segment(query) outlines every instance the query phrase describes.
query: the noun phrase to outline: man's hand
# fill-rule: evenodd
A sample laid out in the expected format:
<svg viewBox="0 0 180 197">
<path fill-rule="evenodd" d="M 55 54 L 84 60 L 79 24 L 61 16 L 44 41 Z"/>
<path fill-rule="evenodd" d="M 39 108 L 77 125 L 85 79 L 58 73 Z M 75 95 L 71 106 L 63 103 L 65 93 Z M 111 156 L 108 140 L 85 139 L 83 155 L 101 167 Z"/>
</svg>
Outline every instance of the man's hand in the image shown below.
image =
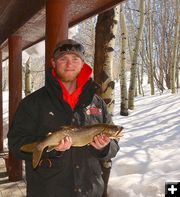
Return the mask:
<svg viewBox="0 0 180 197">
<path fill-rule="evenodd" d="M 55 149 L 57 151 L 65 151 L 69 149 L 70 149 L 70 148 L 72 145 L 72 138 L 67 136 L 65 137 L 63 137 L 65 138 L 61 140 L 59 144 Z"/>
<path fill-rule="evenodd" d="M 104 134 L 100 135 L 98 135 L 94 137 L 94 141 L 90 143 L 93 147 L 99 150 L 103 149 L 103 148 L 109 144 L 110 140 L 111 139 Z"/>
</svg>

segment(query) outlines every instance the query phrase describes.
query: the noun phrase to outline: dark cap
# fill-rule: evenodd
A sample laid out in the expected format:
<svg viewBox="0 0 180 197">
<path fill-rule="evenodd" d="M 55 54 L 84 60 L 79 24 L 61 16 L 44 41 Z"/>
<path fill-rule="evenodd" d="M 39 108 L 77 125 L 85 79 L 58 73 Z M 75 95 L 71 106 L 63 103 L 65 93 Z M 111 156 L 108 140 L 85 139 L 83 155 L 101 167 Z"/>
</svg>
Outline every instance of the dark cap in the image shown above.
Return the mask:
<svg viewBox="0 0 180 197">
<path fill-rule="evenodd" d="M 53 53 L 53 57 L 56 59 L 57 59 L 61 56 L 65 54 L 72 53 L 78 56 L 84 61 L 84 55 L 85 51 L 83 45 L 71 39 L 66 39 L 68 40 L 64 40 L 58 43 L 55 48 Z"/>
</svg>

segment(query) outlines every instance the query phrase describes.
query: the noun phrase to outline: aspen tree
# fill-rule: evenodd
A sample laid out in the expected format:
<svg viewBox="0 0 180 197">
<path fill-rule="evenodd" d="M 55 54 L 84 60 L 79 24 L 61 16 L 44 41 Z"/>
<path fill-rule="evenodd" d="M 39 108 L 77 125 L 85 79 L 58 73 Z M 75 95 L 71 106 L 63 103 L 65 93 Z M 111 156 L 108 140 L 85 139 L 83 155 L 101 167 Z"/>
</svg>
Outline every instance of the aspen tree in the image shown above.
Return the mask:
<svg viewBox="0 0 180 197">
<path fill-rule="evenodd" d="M 117 28 L 118 15 L 118 11 L 117 8 L 116 8 L 109 10 L 99 15 L 98 16 L 96 27 L 95 40 L 95 50 L 94 71 L 94 78 L 97 83 L 101 86 L 101 92 L 97 92 L 104 100 L 107 105 L 109 113 L 111 114 L 113 113 L 114 103 L 114 91 L 115 83 L 113 80 L 113 55 L 115 43 L 115 36 Z"/>
<path fill-rule="evenodd" d="M 176 92 L 175 89 L 176 91 L 175 86 L 175 76 L 177 61 L 178 46 L 178 42 L 179 34 L 178 36 L 179 30 L 179 0 L 174 0 L 174 9 L 176 14 L 174 15 L 176 15 L 175 20 L 175 34 L 174 38 L 173 53 L 173 59 L 172 63 L 170 80 L 171 84 L 171 92 L 174 93 Z"/>
<path fill-rule="evenodd" d="M 32 61 L 31 57 L 30 56 L 25 65 L 25 96 L 30 95 L 28 94 L 32 93 L 33 89 L 33 83 L 31 71 Z"/>
<path fill-rule="evenodd" d="M 154 95 L 155 94 L 154 87 L 154 75 L 153 60 L 153 37 L 152 22 L 152 13 L 151 0 L 148 0 L 148 8 L 149 12 L 148 23 L 148 30 L 149 40 L 148 38 L 149 44 L 149 63 L 148 67 L 149 73 L 148 71 L 149 77 L 148 76 L 150 84 L 151 90 L 151 95 Z"/>
<path fill-rule="evenodd" d="M 135 47 L 133 51 L 133 54 L 131 68 L 131 73 L 129 89 L 128 102 L 128 108 L 132 110 L 134 109 L 134 103 L 135 85 L 136 81 L 137 67 L 137 61 L 139 49 L 140 43 L 142 37 L 144 22 L 145 15 L 144 17 L 145 6 L 145 2 L 144 0 L 140 0 L 139 2 L 139 6 L 140 16 L 139 21 L 138 30 L 135 43 Z"/>
<path fill-rule="evenodd" d="M 121 5 L 120 8 L 120 18 L 121 36 L 121 47 L 120 64 L 120 80 L 121 98 L 120 115 L 127 116 L 128 114 L 128 97 L 127 93 L 126 76 L 126 56 L 127 38 L 127 34 L 126 25 L 125 16 L 123 12 L 123 5 Z"/>
</svg>

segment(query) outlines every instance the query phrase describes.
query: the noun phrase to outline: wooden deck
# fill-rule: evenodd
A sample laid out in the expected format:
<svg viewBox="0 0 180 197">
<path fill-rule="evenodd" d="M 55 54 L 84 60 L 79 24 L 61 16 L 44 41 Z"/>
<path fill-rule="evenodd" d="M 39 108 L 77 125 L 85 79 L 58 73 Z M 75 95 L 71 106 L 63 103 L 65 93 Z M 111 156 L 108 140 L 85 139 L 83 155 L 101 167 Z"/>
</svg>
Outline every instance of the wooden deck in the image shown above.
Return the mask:
<svg viewBox="0 0 180 197">
<path fill-rule="evenodd" d="M 15 182 L 9 182 L 8 178 L 8 174 L 7 174 L 5 166 L 5 162 L 1 154 L 0 159 L 0 197 L 25 197 L 26 195 L 26 185 L 24 180 Z"/>
</svg>

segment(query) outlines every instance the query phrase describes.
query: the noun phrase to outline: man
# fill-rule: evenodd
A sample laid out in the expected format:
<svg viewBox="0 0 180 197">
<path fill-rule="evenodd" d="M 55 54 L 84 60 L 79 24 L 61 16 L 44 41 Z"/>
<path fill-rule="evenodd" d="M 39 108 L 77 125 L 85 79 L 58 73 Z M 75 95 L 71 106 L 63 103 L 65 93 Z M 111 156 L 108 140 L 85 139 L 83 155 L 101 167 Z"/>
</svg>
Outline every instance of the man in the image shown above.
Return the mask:
<svg viewBox="0 0 180 197">
<path fill-rule="evenodd" d="M 89 146 L 79 147 L 72 147 L 72 139 L 66 136 L 53 151 L 49 152 L 44 150 L 41 161 L 35 170 L 32 166 L 32 155 L 20 151 L 20 147 L 25 144 L 37 141 L 43 139 L 49 132 L 53 132 L 66 125 L 92 125 L 98 123 L 113 123 L 109 114 L 108 114 L 106 106 L 102 99 L 94 93 L 98 87 L 96 83 L 92 80 L 92 68 L 84 62 L 84 47 L 80 44 L 73 40 L 68 39 L 58 44 L 54 51 L 52 61 L 52 69 L 48 70 L 45 86 L 23 99 L 20 104 L 15 115 L 14 120 L 8 134 L 8 138 L 9 150 L 18 158 L 25 160 L 25 165 L 27 185 L 27 197 L 37 197 L 41 196 L 46 197 L 101 197 L 104 189 L 104 183 L 102 177 L 102 169 L 100 163 L 108 160 L 115 156 L 119 148 L 118 144 L 116 140 L 111 140 L 105 135 L 95 136 L 93 141 Z"/>
</svg>

